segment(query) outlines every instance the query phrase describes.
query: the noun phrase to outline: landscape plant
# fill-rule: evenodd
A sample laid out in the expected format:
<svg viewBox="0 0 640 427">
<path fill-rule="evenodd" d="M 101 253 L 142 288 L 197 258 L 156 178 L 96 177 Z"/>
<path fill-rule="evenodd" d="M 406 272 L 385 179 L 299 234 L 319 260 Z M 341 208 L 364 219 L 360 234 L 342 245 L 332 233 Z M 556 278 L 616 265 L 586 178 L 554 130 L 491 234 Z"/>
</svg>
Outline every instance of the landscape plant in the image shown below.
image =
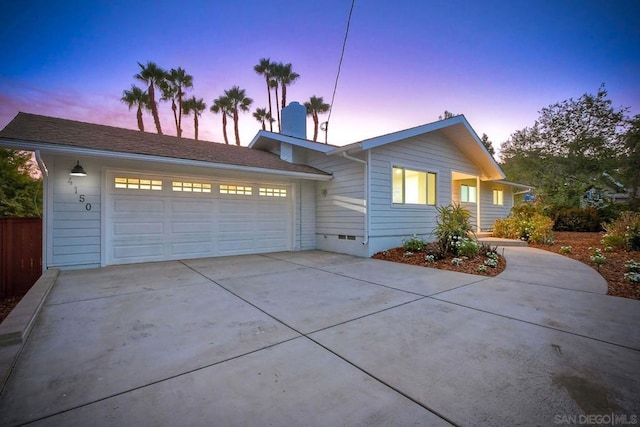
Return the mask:
<svg viewBox="0 0 640 427">
<path fill-rule="evenodd" d="M 624 249 L 628 251 L 640 251 L 640 212 L 626 211 L 622 211 L 618 219 L 602 225 L 606 233 L 602 239 L 602 243 L 608 246 Z"/>
<path fill-rule="evenodd" d="M 455 255 L 459 255 L 460 248 L 464 252 L 469 252 L 473 251 L 470 244 L 466 239 L 470 240 L 469 234 L 472 230 L 469 220 L 470 218 L 470 212 L 459 204 L 453 202 L 453 204 L 436 208 L 438 213 L 437 224 L 435 232 L 437 239 L 441 258 L 452 252 Z M 476 246 L 476 251 L 473 255 L 477 254 L 477 243 Z"/>
<path fill-rule="evenodd" d="M 534 207 L 529 205 L 523 205 L 513 208 L 511 213 L 507 218 L 495 220 L 493 228 L 493 236 L 498 237 L 523 240 L 532 243 L 541 244 L 553 244 L 553 220 L 550 218 L 536 211 Z"/>
</svg>

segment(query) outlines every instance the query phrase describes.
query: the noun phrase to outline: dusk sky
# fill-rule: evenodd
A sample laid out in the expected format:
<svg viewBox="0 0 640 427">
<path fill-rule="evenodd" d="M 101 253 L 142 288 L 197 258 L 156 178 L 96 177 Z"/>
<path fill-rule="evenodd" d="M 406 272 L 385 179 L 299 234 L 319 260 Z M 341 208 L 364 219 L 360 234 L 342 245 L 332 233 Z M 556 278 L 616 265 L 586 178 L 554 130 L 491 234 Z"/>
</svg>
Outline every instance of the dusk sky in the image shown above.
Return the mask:
<svg viewBox="0 0 640 427">
<path fill-rule="evenodd" d="M 486 132 L 496 148 L 516 130 L 533 125 L 540 109 L 552 103 L 594 92 L 604 82 L 615 107 L 630 106 L 630 114 L 640 114 L 640 0 L 556 0 L 498 1 L 356 0 L 330 124 L 329 143 L 341 145 L 435 121 L 446 110 L 464 114 L 479 135 Z M 268 106 L 265 83 L 253 70 L 260 58 L 293 63 L 293 70 L 302 76 L 288 90 L 288 101 L 305 102 L 314 94 L 330 102 L 352 0 L 295 1 L 261 0 L 216 1 L 4 0 L 0 2 L 0 129 L 20 111 L 136 129 L 135 110 L 130 111 L 120 101 L 123 89 L 129 89 L 139 69 L 137 62 L 153 61 L 165 69 L 182 67 L 194 77 L 194 89 L 187 94 L 204 98 L 208 108 L 201 118 L 200 139 L 222 142 L 221 117 L 208 111 L 213 99 L 237 84 L 254 100 L 252 109 Z M 242 145 L 247 145 L 261 126 L 248 112 L 240 116 Z M 159 103 L 164 134 L 176 135 L 169 103 Z M 183 118 L 184 137 L 193 137 L 193 120 Z M 145 129 L 155 131 L 151 115 L 145 112 Z M 308 120 L 308 137 L 312 137 L 312 122 Z"/>
</svg>

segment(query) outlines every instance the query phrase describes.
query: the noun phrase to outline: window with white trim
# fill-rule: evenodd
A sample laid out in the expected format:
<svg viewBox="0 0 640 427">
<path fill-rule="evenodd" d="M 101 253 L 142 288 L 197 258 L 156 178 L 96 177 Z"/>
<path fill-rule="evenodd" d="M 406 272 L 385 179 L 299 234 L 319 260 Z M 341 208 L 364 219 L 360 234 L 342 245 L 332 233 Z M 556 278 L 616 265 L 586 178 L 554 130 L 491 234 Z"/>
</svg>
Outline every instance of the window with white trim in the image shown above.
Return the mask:
<svg viewBox="0 0 640 427">
<path fill-rule="evenodd" d="M 211 183 L 194 182 L 172 181 L 172 190 L 175 192 L 181 192 L 204 193 L 211 193 L 212 187 Z"/>
<path fill-rule="evenodd" d="M 504 191 L 501 189 L 493 189 L 493 204 L 496 205 L 503 205 L 504 203 Z"/>
<path fill-rule="evenodd" d="M 260 187 L 259 187 L 259 194 L 260 196 L 271 197 L 287 197 L 287 189 L 283 188 Z"/>
<path fill-rule="evenodd" d="M 252 186 L 234 185 L 221 184 L 219 188 L 220 194 L 241 195 L 252 195 Z"/>
<path fill-rule="evenodd" d="M 143 178 L 123 177 L 114 177 L 114 187 L 117 189 L 146 190 L 157 191 L 162 190 L 162 180 L 156 180 Z"/>
<path fill-rule="evenodd" d="M 477 190 L 475 186 L 473 186 L 465 184 L 461 184 L 461 202 L 476 203 L 477 201 Z"/>
<path fill-rule="evenodd" d="M 437 174 L 432 172 L 427 172 L 412 170 L 394 166 L 392 169 L 392 203 L 397 204 L 411 204 L 436 205 L 436 190 Z"/>
</svg>

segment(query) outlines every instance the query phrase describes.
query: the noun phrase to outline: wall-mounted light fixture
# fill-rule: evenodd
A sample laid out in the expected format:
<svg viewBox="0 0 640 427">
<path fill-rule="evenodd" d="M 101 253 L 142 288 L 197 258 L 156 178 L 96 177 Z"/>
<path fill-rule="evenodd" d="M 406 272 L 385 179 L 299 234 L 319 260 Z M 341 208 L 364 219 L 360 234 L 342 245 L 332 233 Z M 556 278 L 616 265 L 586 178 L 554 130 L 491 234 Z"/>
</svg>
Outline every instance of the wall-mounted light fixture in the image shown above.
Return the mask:
<svg viewBox="0 0 640 427">
<path fill-rule="evenodd" d="M 74 176 L 87 176 L 87 174 L 83 167 L 79 164 L 79 162 L 78 160 L 76 166 L 74 166 L 69 175 Z"/>
</svg>

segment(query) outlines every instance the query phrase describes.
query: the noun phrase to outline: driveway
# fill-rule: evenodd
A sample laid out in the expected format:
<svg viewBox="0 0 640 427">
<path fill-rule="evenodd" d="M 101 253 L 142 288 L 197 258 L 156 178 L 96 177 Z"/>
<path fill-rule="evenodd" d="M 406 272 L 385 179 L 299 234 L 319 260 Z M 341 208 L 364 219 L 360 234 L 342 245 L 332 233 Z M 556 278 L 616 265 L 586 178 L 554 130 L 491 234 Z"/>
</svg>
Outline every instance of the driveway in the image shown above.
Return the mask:
<svg viewBox="0 0 640 427">
<path fill-rule="evenodd" d="M 190 260 L 61 272 L 0 396 L 0 425 L 239 425 L 543 425 L 585 423 L 585 415 L 629 422 L 640 416 L 640 301 L 606 296 L 606 283 L 593 269 L 565 257 L 530 248 L 505 248 L 508 268 L 495 279 L 316 251 Z"/>
</svg>

